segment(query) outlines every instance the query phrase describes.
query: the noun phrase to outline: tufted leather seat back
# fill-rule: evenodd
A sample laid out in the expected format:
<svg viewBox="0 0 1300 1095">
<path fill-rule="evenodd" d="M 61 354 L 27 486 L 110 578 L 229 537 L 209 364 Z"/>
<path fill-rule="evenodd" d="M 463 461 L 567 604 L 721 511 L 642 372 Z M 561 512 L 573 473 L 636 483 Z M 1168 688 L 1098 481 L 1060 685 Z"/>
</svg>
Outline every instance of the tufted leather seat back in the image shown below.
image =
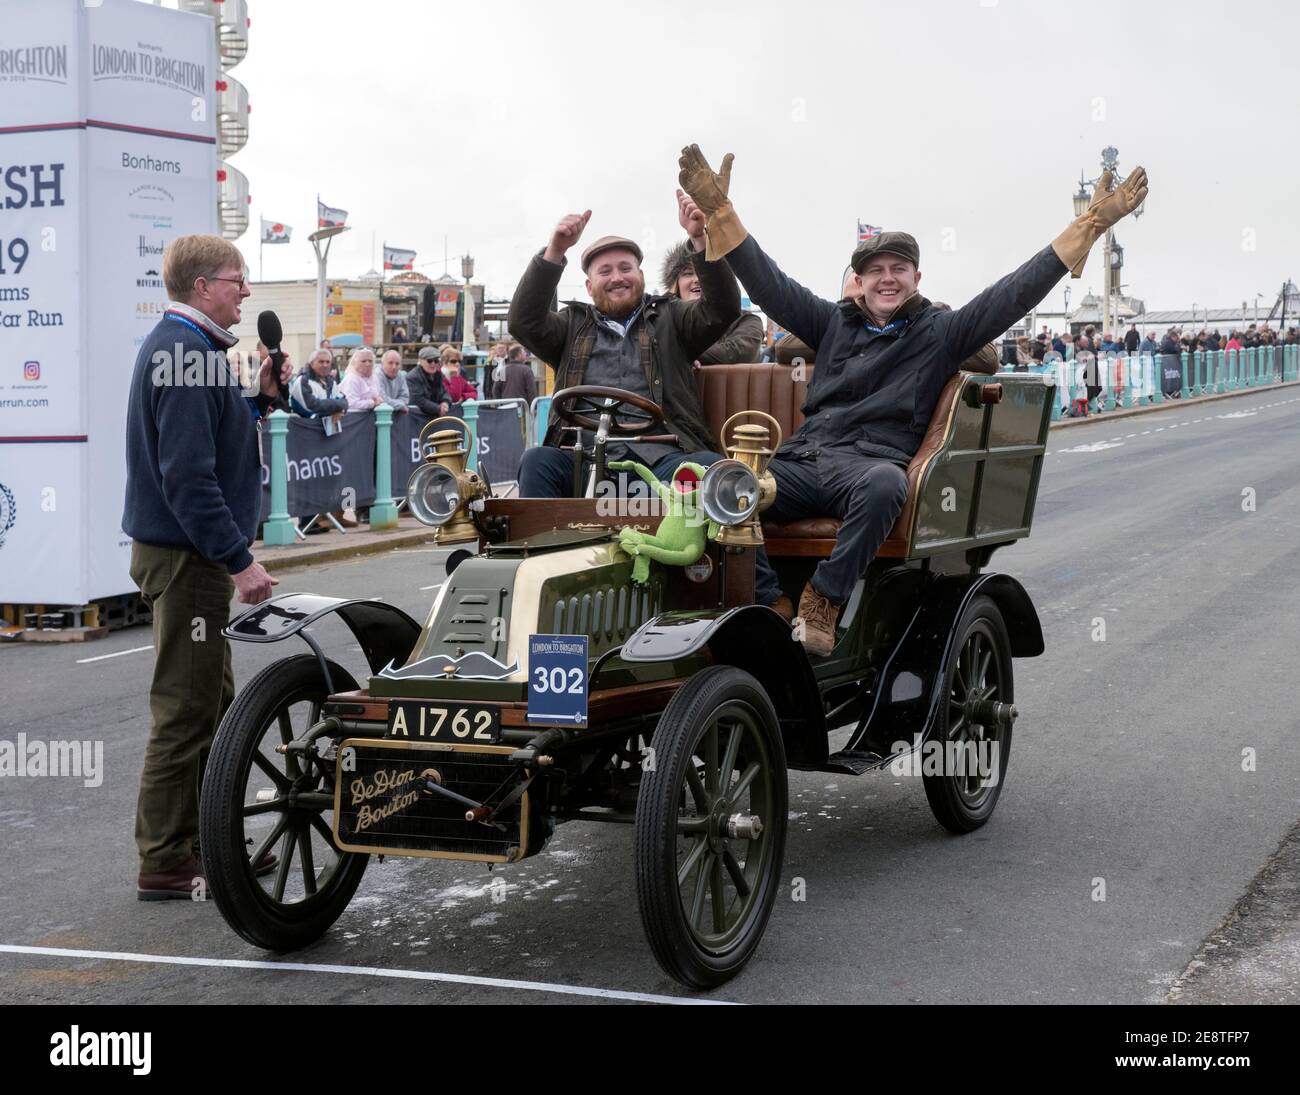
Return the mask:
<svg viewBox="0 0 1300 1095">
<path fill-rule="evenodd" d="M 792 367 L 776 364 L 734 364 L 703 367 L 695 371 L 707 422 L 716 436 L 727 418 L 740 410 L 765 410 L 779 422 L 785 439 L 804 421 L 800 408 L 815 366 L 804 365 L 804 380 L 795 380 Z M 943 444 L 961 384 L 961 374 L 956 375 L 942 390 L 924 440 L 908 467 L 909 494 L 900 515 L 877 555 L 883 557 L 906 558 L 910 549 L 910 535 L 922 472 Z M 781 526 L 765 522 L 763 528 L 770 556 L 796 555 L 825 558 L 831 551 L 841 522 L 831 517 L 811 517 Z M 760 424 L 760 418 L 741 419 Z M 725 451 L 726 439 L 719 437 Z"/>
</svg>

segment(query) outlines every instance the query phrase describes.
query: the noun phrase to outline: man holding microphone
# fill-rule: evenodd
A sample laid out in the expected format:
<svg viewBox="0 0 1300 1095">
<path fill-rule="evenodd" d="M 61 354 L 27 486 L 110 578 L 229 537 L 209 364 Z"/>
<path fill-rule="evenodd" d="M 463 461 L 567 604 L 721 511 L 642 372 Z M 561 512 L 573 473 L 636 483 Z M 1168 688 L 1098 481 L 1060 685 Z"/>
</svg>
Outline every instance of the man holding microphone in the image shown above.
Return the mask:
<svg viewBox="0 0 1300 1095">
<path fill-rule="evenodd" d="M 209 234 L 174 239 L 163 257 L 163 279 L 170 298 L 164 316 L 142 343 L 130 382 L 126 432 L 127 478 L 122 529 L 134 539 L 130 572 L 152 612 L 156 664 L 150 692 L 150 731 L 141 779 L 135 828 L 141 866 L 136 890 L 140 900 L 203 899 L 205 884 L 197 847 L 199 790 L 211 740 L 235 693 L 230 651 L 223 634 L 234 590 L 247 605 L 268 599 L 276 582 L 250 554 L 262 506 L 257 424 L 293 371 L 287 355 L 276 374 L 270 356 L 261 362 L 253 392 L 244 392 L 226 362 L 226 352 L 238 340 L 228 329 L 239 321 L 241 302 L 249 296 L 242 254 L 226 240 Z"/>
</svg>

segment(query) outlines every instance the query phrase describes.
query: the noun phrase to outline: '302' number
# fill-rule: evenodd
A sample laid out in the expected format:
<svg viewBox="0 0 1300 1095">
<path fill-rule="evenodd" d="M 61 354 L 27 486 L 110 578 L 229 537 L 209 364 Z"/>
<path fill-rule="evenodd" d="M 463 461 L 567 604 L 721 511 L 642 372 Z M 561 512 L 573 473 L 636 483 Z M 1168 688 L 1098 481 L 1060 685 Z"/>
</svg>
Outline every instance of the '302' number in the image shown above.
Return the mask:
<svg viewBox="0 0 1300 1095">
<path fill-rule="evenodd" d="M 582 695 L 584 674 L 580 668 L 563 669 L 559 667 L 549 670 L 543 667 L 538 667 L 533 671 L 535 675 L 535 688 L 538 693 L 569 694 Z"/>
</svg>

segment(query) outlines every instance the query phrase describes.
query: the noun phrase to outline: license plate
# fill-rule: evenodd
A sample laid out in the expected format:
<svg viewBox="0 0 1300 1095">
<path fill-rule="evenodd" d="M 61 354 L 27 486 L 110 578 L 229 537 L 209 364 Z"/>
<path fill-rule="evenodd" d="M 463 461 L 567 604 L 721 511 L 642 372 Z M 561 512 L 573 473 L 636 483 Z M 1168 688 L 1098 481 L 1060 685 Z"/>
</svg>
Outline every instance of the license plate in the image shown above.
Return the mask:
<svg viewBox="0 0 1300 1095">
<path fill-rule="evenodd" d="M 467 744 L 495 744 L 501 740 L 500 708 L 482 705 L 433 704 L 419 701 L 397 700 L 390 702 L 386 736 L 400 740 L 445 742 Z"/>
</svg>

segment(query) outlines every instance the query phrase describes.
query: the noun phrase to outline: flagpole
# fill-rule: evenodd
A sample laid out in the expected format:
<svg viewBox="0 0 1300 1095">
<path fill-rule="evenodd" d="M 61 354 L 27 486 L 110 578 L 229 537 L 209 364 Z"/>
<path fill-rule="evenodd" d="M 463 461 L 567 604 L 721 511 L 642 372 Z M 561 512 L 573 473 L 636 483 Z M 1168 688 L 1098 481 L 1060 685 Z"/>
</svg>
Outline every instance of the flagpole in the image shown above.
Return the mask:
<svg viewBox="0 0 1300 1095">
<path fill-rule="evenodd" d="M 263 255 L 265 236 L 263 219 L 259 214 L 259 282 L 263 282 Z"/>
</svg>

